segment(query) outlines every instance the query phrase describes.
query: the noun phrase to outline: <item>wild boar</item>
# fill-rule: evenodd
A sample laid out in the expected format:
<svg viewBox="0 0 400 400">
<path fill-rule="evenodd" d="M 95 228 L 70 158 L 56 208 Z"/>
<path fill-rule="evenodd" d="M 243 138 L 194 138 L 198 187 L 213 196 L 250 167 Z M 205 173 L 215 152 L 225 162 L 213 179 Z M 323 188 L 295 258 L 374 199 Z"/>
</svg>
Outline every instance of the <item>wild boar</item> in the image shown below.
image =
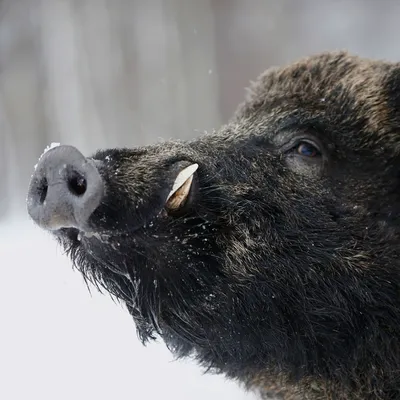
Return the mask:
<svg viewBox="0 0 400 400">
<path fill-rule="evenodd" d="M 186 142 L 175 141 L 139 148 L 101 150 L 88 159 L 70 145 L 52 148 L 42 156 L 33 175 L 28 194 L 28 211 L 34 222 L 54 234 L 85 278 L 125 303 L 135 322 L 141 340 L 145 342 L 159 336 L 178 357 L 194 357 L 201 366 L 259 389 L 263 396 L 279 396 L 284 399 L 400 399 L 400 64 L 366 59 L 343 52 L 316 54 L 287 66 L 266 70 L 249 89 L 247 97 L 230 122 L 217 131 Z"/>
</svg>

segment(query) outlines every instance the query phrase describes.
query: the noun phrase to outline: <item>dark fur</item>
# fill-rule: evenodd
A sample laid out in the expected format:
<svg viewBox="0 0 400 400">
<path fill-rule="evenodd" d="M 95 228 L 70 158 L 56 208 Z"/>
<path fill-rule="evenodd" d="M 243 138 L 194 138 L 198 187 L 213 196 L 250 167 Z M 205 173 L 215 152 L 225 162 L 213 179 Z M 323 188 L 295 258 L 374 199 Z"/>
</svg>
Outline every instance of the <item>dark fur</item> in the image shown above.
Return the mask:
<svg viewBox="0 0 400 400">
<path fill-rule="evenodd" d="M 100 151 L 93 157 L 104 162 L 100 170 L 107 187 L 107 196 L 91 218 L 92 227 L 102 236 L 77 239 L 77 231 L 71 229 L 57 232 L 79 270 L 90 280 L 126 303 L 144 342 L 159 334 L 177 356 L 193 356 L 205 367 L 261 389 L 265 395 L 278 392 L 286 399 L 400 399 L 400 223 L 399 219 L 400 127 L 400 65 L 362 59 L 340 52 L 311 57 L 284 68 L 267 70 L 250 89 L 247 100 L 240 108 L 232 121 L 218 131 L 189 142 L 171 142 L 138 149 Z M 300 166 L 285 154 L 277 138 L 303 132 L 312 135 L 325 148 L 322 164 L 316 167 L 303 160 Z M 188 207 L 181 214 L 169 215 L 164 209 L 165 199 L 178 172 L 193 161 L 199 163 Z"/>
</svg>

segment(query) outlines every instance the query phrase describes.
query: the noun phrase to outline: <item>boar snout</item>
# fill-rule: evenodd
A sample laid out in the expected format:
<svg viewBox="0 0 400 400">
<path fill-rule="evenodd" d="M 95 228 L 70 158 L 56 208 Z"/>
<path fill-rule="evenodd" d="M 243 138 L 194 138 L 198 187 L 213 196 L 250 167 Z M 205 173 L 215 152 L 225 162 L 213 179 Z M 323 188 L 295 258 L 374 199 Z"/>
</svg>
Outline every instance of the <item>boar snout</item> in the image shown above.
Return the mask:
<svg viewBox="0 0 400 400">
<path fill-rule="evenodd" d="M 99 206 L 104 194 L 104 184 L 93 160 L 85 158 L 77 149 L 71 146 L 59 146 L 48 151 L 41 157 L 33 175 L 30 184 L 27 201 L 29 215 L 40 227 L 52 230 L 74 227 L 84 231 L 88 229 L 88 221 L 95 209 Z"/>
</svg>

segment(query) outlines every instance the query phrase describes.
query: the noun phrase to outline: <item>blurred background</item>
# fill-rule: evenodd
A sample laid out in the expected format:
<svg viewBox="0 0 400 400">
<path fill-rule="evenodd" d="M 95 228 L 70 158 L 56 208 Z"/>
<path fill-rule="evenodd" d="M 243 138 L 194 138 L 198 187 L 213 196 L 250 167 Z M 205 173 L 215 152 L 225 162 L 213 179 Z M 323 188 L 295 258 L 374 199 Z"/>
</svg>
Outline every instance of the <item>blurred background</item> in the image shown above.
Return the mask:
<svg viewBox="0 0 400 400">
<path fill-rule="evenodd" d="M 146 398 L 188 399 L 215 398 L 245 399 L 250 397 L 220 378 L 203 377 L 193 365 L 169 363 L 170 357 L 160 346 L 142 354 L 129 317 L 120 308 L 94 293 L 90 297 L 78 274 L 74 273 L 56 245 L 28 222 L 25 210 L 25 195 L 33 167 L 45 147 L 51 142 L 75 145 L 87 155 L 99 148 L 143 145 L 170 138 L 190 138 L 226 123 L 244 96 L 244 87 L 268 66 L 285 64 L 305 55 L 328 50 L 345 49 L 363 56 L 400 61 L 400 49 L 397 40 L 400 34 L 400 2 L 392 0 L 98 0 L 0 0 L 0 234 L 0 399 L 112 399 L 134 399 L 133 393 L 146 391 Z"/>
</svg>

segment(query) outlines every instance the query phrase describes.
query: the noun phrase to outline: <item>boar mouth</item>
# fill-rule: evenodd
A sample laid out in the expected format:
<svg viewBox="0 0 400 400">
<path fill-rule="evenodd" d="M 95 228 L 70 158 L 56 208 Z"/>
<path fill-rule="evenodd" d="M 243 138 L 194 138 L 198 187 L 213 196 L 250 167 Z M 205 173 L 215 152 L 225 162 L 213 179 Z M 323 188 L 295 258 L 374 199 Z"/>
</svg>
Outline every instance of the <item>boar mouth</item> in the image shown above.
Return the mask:
<svg viewBox="0 0 400 400">
<path fill-rule="evenodd" d="M 75 148 L 71 146 L 58 146 L 47 150 L 39 160 L 31 180 L 27 200 L 28 215 L 41 227 L 57 234 L 69 229 L 70 236 L 95 236 L 100 238 L 104 231 L 111 231 L 114 235 L 123 228 L 124 232 L 138 229 L 151 216 L 163 209 L 171 214 L 178 213 L 186 205 L 192 187 L 193 177 L 199 165 L 182 161 L 167 162 L 168 170 L 165 174 L 163 170 L 159 176 L 149 175 L 158 189 L 146 199 L 138 196 L 131 198 L 121 191 L 119 185 L 113 186 L 114 181 L 113 167 L 109 168 L 104 161 L 94 158 L 87 158 Z M 140 179 L 146 183 L 146 175 Z"/>
<path fill-rule="evenodd" d="M 183 212 L 185 208 L 193 196 L 193 189 L 194 175 L 198 168 L 198 164 L 194 163 L 182 169 L 176 177 L 171 189 L 168 194 L 164 202 L 164 206 L 160 209 L 156 209 L 144 218 L 143 217 L 139 223 L 121 228 L 105 228 L 95 227 L 91 229 L 83 229 L 80 227 L 63 227 L 52 231 L 57 236 L 62 237 L 66 237 L 76 243 L 87 240 L 96 239 L 101 242 L 108 243 L 113 239 L 118 239 L 124 237 L 128 237 L 138 231 L 147 227 L 155 218 L 169 215 L 176 216 Z"/>
</svg>

